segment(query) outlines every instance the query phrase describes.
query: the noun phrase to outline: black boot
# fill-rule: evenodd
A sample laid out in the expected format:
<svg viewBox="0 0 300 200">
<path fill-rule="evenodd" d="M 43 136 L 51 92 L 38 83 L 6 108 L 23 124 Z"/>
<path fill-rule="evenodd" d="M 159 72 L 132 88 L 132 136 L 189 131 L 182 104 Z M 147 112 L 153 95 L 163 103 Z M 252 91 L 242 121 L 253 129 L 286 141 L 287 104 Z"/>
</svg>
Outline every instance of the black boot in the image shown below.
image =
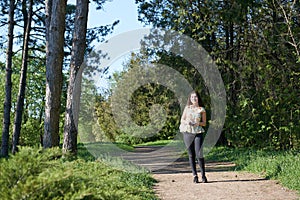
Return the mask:
<svg viewBox="0 0 300 200">
<path fill-rule="evenodd" d="M 198 176 L 196 176 L 198 175 L 194 176 L 193 182 L 195 183 L 199 183 Z"/>
<path fill-rule="evenodd" d="M 201 162 L 199 162 L 202 178 L 202 183 L 207 183 L 208 182 L 206 177 L 205 174 L 205 163 L 204 158 L 200 158 L 199 161 Z"/>
</svg>

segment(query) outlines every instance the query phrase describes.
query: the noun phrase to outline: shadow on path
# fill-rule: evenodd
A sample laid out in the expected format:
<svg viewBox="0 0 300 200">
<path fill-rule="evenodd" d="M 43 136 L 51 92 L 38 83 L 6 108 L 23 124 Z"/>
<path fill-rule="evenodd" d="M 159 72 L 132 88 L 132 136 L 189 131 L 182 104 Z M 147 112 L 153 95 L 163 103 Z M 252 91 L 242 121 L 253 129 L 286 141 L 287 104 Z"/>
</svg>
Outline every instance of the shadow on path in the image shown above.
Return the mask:
<svg viewBox="0 0 300 200">
<path fill-rule="evenodd" d="M 189 165 L 188 159 L 183 153 L 180 155 L 171 155 L 175 153 L 170 150 L 163 152 L 159 150 L 163 148 L 160 146 L 141 146 L 135 148 L 134 154 L 124 155 L 123 158 L 136 164 L 149 169 L 153 174 L 163 174 L 186 173 L 191 173 L 191 169 Z M 218 162 L 206 161 L 206 172 L 223 171 L 230 171 L 235 168 L 235 164 L 231 162 Z"/>
<path fill-rule="evenodd" d="M 164 154 L 160 154 L 159 147 L 139 147 L 134 150 L 141 157 L 128 157 L 128 159 L 132 161 L 139 160 L 140 165 L 146 167 L 152 166 L 156 170 L 151 170 L 154 178 L 159 182 L 153 187 L 160 200 L 167 200 L 197 199 L 208 200 L 214 199 L 231 200 L 251 200 L 255 199 L 260 200 L 294 200 L 299 199 L 297 193 L 289 190 L 283 187 L 276 181 L 263 178 L 251 173 L 234 171 L 235 165 L 231 162 L 218 162 L 210 161 L 206 162 L 206 170 L 208 179 L 208 183 L 204 184 L 194 184 L 192 181 L 192 175 L 187 156 L 183 154 L 175 159 L 170 163 L 162 158 L 165 156 L 169 157 L 168 152 L 164 152 Z M 173 154 L 170 149 L 170 154 Z"/>
<path fill-rule="evenodd" d="M 263 178 L 254 178 L 252 179 L 243 179 L 227 180 L 219 180 L 215 181 L 214 180 L 212 181 L 207 182 L 209 183 L 219 183 L 224 182 L 222 183 L 237 182 L 250 182 L 265 181 L 269 179 Z"/>
</svg>

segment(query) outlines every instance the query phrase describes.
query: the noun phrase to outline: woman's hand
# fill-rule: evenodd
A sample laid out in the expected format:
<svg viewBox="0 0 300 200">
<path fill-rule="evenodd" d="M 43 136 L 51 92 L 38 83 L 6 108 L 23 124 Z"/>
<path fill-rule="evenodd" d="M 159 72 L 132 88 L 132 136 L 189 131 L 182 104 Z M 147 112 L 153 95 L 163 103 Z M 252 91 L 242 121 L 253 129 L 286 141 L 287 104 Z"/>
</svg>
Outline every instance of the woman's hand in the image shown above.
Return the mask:
<svg viewBox="0 0 300 200">
<path fill-rule="evenodd" d="M 194 126 L 198 123 L 192 122 L 194 121 L 189 121 L 188 125 L 189 124 L 190 126 Z"/>
</svg>

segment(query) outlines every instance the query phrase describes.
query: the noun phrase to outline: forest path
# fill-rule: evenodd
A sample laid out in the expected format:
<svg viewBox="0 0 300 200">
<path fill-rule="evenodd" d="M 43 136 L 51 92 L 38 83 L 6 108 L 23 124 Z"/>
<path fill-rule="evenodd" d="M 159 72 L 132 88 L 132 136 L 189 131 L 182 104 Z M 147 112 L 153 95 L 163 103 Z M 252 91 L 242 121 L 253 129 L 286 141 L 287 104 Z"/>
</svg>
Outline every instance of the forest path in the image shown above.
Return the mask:
<svg viewBox="0 0 300 200">
<path fill-rule="evenodd" d="M 300 198 L 296 191 L 289 190 L 280 185 L 277 180 L 269 180 L 252 173 L 233 171 L 234 164 L 230 162 L 206 162 L 206 175 L 209 183 L 204 183 L 194 184 L 189 164 L 187 158 L 179 158 L 170 164 L 170 160 L 166 159 L 164 164 L 164 157 L 170 157 L 167 155 L 163 155 L 157 150 L 161 147 L 151 146 L 146 147 L 139 147 L 134 151 L 138 154 L 134 156 L 130 156 L 124 159 L 136 162 L 145 167 L 150 167 L 154 178 L 158 181 L 154 187 L 156 193 L 159 198 L 163 200 L 192 200 L 196 199 L 207 200 L 275 200 L 299 200 Z"/>
</svg>

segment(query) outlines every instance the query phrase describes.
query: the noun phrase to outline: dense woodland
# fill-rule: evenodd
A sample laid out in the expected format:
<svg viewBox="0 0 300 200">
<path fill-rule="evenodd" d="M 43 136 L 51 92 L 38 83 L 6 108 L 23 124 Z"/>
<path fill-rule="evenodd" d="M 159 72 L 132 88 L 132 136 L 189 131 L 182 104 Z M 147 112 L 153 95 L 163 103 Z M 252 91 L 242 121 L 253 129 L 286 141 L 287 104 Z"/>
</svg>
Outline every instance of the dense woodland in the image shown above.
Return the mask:
<svg viewBox="0 0 300 200">
<path fill-rule="evenodd" d="M 18 151 L 18 146 L 42 146 L 46 148 L 62 145 L 63 152 L 77 152 L 77 143 L 85 141 L 109 141 L 134 144 L 151 140 L 172 139 L 178 131 L 181 112 L 173 92 L 158 84 L 149 84 L 139 88 L 133 95 L 130 108 L 133 121 L 138 125 L 143 126 L 149 124 L 149 105 L 162 104 L 167 112 L 167 121 L 163 128 L 154 136 L 145 138 L 136 136 L 144 133 L 130 134 L 136 130 L 120 131 L 113 119 L 111 107 L 111 91 L 95 94 L 96 105 L 95 109 L 102 132 L 96 132 L 78 141 L 77 114 L 72 112 L 79 106 L 78 101 L 80 88 L 76 87 L 75 79 L 81 76 L 81 65 L 86 55 L 93 51 L 93 41 L 101 42 L 112 32 L 118 22 L 87 29 L 89 2 L 82 0 L 77 0 L 76 5 L 69 5 L 65 0 L 11 0 L 1 2 L 1 30 L 0 43 L 2 51 L 0 55 L 5 55 L 6 60 L 0 60 L 0 78 L 1 82 L 0 99 L 4 106 L 0 107 L 1 128 L 2 132 L 1 145 L 1 156 L 7 156 L 10 151 L 14 153 Z M 300 92 L 300 2 L 295 0 L 280 1 L 276 0 L 231 0 L 221 1 L 209 0 L 205 1 L 195 0 L 137 0 L 140 23 L 154 27 L 177 31 L 188 36 L 199 43 L 211 55 L 218 67 L 225 85 L 227 101 L 226 118 L 219 144 L 235 147 L 253 147 L 283 150 L 300 148 Z M 179 56 L 158 50 L 154 52 L 150 49 L 136 54 L 124 65 L 124 71 L 113 75 L 110 79 L 112 89 L 126 74 L 127 70 L 138 68 L 139 64 L 151 56 L 156 58 L 152 62 L 168 65 L 185 76 L 194 88 L 199 91 L 208 114 L 210 113 L 209 91 L 205 87 L 200 74 L 188 63 Z M 89 3 L 97 5 L 97 9 L 102 9 L 106 0 L 94 0 Z M 146 44 L 154 41 L 145 39 Z"/>
<path fill-rule="evenodd" d="M 218 65 L 226 88 L 227 102 L 227 116 L 223 132 L 223 142 L 229 145 L 236 146 L 283 149 L 299 148 L 299 139 L 300 135 L 299 126 L 299 72 L 300 68 L 299 51 L 299 36 L 300 5 L 299 1 L 251 1 L 180 1 L 158 0 L 148 1 L 138 0 L 140 19 L 143 23 L 149 23 L 156 27 L 161 27 L 178 31 L 189 36 L 202 45 L 210 54 Z M 193 77 L 192 81 L 199 80 L 192 69 L 180 68 L 176 69 L 189 77 Z M 164 63 L 177 62 L 177 60 L 163 54 L 159 62 Z M 202 86 L 194 82 L 196 88 Z M 203 87 L 198 89 L 203 92 Z M 203 104 L 209 104 L 208 100 Z"/>
</svg>

